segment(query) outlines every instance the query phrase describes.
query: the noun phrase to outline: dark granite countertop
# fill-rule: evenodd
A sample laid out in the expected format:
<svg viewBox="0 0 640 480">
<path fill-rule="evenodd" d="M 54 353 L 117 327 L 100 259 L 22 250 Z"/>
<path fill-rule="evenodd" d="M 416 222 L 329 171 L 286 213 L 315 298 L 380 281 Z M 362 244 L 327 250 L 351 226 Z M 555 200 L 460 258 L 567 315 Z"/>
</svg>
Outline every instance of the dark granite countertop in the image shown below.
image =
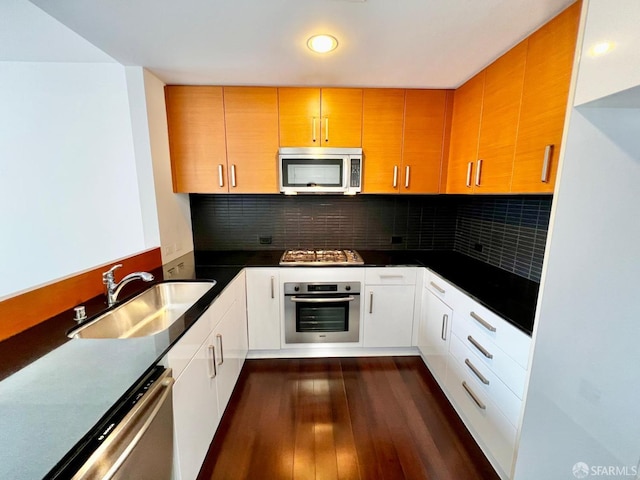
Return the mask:
<svg viewBox="0 0 640 480">
<path fill-rule="evenodd" d="M 429 251 L 395 250 L 388 251 L 358 250 L 364 260 L 366 266 L 398 266 L 403 265 L 428 267 L 459 288 L 483 305 L 502 317 L 527 334 L 531 335 L 533 327 L 539 284 L 501 269 L 456 252 L 448 251 Z M 250 266 L 278 266 L 283 250 L 263 250 L 259 251 L 203 251 L 195 252 L 196 276 L 206 278 L 212 275 L 215 269 L 225 266 L 245 267 Z"/>
</svg>

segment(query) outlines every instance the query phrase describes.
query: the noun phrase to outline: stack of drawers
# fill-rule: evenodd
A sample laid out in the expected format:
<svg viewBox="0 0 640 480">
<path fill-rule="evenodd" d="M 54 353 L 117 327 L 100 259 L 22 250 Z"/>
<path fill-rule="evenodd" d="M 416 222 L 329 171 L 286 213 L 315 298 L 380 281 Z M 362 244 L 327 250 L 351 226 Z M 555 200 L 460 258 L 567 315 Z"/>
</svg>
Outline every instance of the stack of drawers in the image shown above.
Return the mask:
<svg viewBox="0 0 640 480">
<path fill-rule="evenodd" d="M 508 476 L 512 467 L 518 426 L 522 410 L 531 338 L 512 325 L 428 271 L 424 287 L 432 291 L 431 284 L 447 286 L 445 295 L 435 290 L 451 308 L 453 313 L 445 379 L 437 378 L 459 414 L 478 442 L 500 468 L 502 476 Z"/>
</svg>

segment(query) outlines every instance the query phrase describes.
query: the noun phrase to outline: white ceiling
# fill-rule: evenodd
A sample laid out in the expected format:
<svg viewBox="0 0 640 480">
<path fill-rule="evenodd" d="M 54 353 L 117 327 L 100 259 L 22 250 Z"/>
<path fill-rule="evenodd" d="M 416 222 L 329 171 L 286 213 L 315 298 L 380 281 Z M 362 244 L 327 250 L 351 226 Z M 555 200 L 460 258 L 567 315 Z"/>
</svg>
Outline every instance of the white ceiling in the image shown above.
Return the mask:
<svg viewBox="0 0 640 480">
<path fill-rule="evenodd" d="M 29 0 L 123 65 L 144 65 L 168 84 L 302 85 L 455 88 L 574 1 L 571 0 L 172 0 Z M 306 47 L 306 38 L 318 32 L 332 33 L 341 42 L 337 50 L 324 56 L 311 53 Z"/>
</svg>

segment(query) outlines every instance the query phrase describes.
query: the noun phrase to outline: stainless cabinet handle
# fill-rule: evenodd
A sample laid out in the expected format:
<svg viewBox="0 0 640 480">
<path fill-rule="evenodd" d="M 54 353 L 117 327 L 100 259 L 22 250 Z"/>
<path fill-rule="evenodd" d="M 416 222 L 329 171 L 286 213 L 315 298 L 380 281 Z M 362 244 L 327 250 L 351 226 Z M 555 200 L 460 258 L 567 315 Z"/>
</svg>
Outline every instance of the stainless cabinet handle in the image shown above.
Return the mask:
<svg viewBox="0 0 640 480">
<path fill-rule="evenodd" d="M 397 187 L 398 173 L 398 165 L 394 166 L 393 177 L 393 188 L 395 188 Z"/>
<path fill-rule="evenodd" d="M 550 144 L 545 146 L 544 155 L 541 177 L 541 181 L 545 183 L 549 183 L 549 174 L 550 164 L 553 152 L 554 144 Z"/>
<path fill-rule="evenodd" d="M 221 334 L 217 334 L 216 336 L 218 340 L 219 344 L 221 359 L 218 365 L 222 365 L 224 362 L 223 343 Z"/>
<path fill-rule="evenodd" d="M 344 297 L 324 298 L 304 298 L 293 296 L 289 300 L 296 303 L 331 303 L 350 302 L 355 300 L 355 297 L 351 296 Z"/>
<path fill-rule="evenodd" d="M 445 294 L 446 291 L 438 285 L 436 284 L 432 281 L 430 281 L 430 285 L 434 287 L 437 291 L 443 294 Z"/>
<path fill-rule="evenodd" d="M 410 174 L 410 166 L 406 166 L 405 179 L 405 188 L 409 188 Z"/>
<path fill-rule="evenodd" d="M 480 186 L 481 178 L 481 174 L 482 164 L 483 160 L 479 159 L 478 161 L 477 159 L 477 166 L 475 180 L 475 184 L 476 186 Z"/>
<path fill-rule="evenodd" d="M 471 187 L 471 179 L 473 166 L 473 162 L 469 162 L 468 164 L 466 181 L 466 185 L 467 187 Z"/>
<path fill-rule="evenodd" d="M 481 345 L 471 336 L 469 335 L 467 338 L 470 343 L 488 359 L 492 359 L 493 358 L 493 354 L 492 354 L 488 351 Z"/>
<path fill-rule="evenodd" d="M 223 165 L 219 163 L 218 167 L 219 185 L 220 187 L 224 187 L 223 169 Z"/>
<path fill-rule="evenodd" d="M 325 117 L 325 142 L 328 142 L 329 140 L 329 118 L 327 117 Z"/>
<path fill-rule="evenodd" d="M 271 288 L 271 298 L 274 299 L 275 297 L 275 277 L 273 276 L 271 276 L 271 280 L 270 284 Z"/>
<path fill-rule="evenodd" d="M 446 334 L 448 322 L 448 314 L 444 314 L 443 317 L 442 322 L 441 339 L 444 341 L 448 340 L 447 339 Z"/>
<path fill-rule="evenodd" d="M 208 350 L 209 348 L 210 358 L 210 362 L 213 368 L 209 370 L 214 372 L 212 376 L 209 372 L 209 377 L 214 379 L 217 375 L 217 371 L 215 357 L 215 346 L 213 345 L 209 345 Z"/>
<path fill-rule="evenodd" d="M 369 314 L 372 314 L 373 312 L 373 296 L 374 296 L 373 292 L 370 292 L 370 303 Z"/>
<path fill-rule="evenodd" d="M 316 117 L 313 117 L 312 122 L 312 141 L 315 142 L 316 142 Z"/>
<path fill-rule="evenodd" d="M 475 312 L 471 311 L 470 316 L 488 330 L 492 332 L 496 332 L 496 328 L 492 325 L 486 321 L 477 314 Z"/>
<path fill-rule="evenodd" d="M 235 165 L 232 164 L 231 167 L 231 186 L 235 188 L 236 186 L 236 169 Z"/>
<path fill-rule="evenodd" d="M 466 360 L 465 358 L 465 363 L 469 368 L 477 377 L 483 384 L 488 385 L 490 384 L 490 381 L 480 373 L 478 369 L 473 365 L 471 361 L 467 358 Z"/>
<path fill-rule="evenodd" d="M 476 404 L 480 409 L 484 410 L 486 409 L 486 405 L 482 402 L 468 385 L 464 380 L 461 384 Z"/>
</svg>

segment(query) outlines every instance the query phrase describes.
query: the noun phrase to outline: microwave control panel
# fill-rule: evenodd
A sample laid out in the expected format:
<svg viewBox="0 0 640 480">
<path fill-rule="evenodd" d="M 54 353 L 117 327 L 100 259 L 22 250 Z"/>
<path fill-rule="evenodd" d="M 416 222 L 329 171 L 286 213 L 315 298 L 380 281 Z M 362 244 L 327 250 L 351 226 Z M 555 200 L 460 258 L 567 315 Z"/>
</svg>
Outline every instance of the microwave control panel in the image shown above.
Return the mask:
<svg viewBox="0 0 640 480">
<path fill-rule="evenodd" d="M 351 162 L 350 187 L 355 188 L 360 187 L 361 175 L 361 158 L 351 158 Z"/>
</svg>

